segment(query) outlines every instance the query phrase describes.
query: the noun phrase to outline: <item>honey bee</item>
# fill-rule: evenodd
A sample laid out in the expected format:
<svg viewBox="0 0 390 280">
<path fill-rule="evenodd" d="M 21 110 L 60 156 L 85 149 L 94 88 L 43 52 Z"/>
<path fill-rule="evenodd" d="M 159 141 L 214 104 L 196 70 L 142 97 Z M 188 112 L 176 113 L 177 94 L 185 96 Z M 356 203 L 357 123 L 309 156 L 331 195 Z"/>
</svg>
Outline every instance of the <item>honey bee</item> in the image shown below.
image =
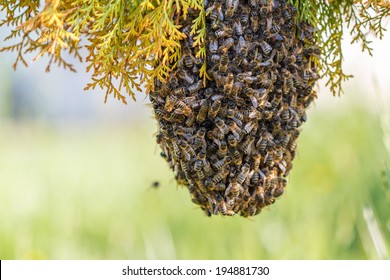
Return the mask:
<svg viewBox="0 0 390 280">
<path fill-rule="evenodd" d="M 234 39 L 230 37 L 228 38 L 227 38 L 219 48 L 219 51 L 223 53 L 229 52 L 228 51 L 234 44 Z"/>
<path fill-rule="evenodd" d="M 226 187 L 226 185 L 225 184 L 220 182 L 221 183 L 218 183 L 214 185 L 212 185 L 211 189 L 217 191 L 225 191 Z"/>
<path fill-rule="evenodd" d="M 239 2 L 239 0 L 226 0 L 226 16 L 232 18 L 234 14 L 237 9 Z"/>
<path fill-rule="evenodd" d="M 268 143 L 268 141 L 266 139 L 260 138 L 258 142 L 257 142 L 255 146 L 259 149 L 260 153 L 264 153 L 266 150 Z"/>
<path fill-rule="evenodd" d="M 159 119 L 167 119 L 169 118 L 168 113 L 167 111 L 160 109 L 156 109 L 154 110 L 156 118 Z"/>
<path fill-rule="evenodd" d="M 214 119 L 218 113 L 219 109 L 220 111 L 221 105 L 221 101 L 219 100 L 217 100 L 213 102 L 209 109 L 208 114 L 208 118 L 210 119 Z"/>
<path fill-rule="evenodd" d="M 239 141 L 244 137 L 245 133 L 245 132 L 240 129 L 235 122 L 229 119 L 229 120 L 226 121 L 228 126 L 228 127 L 236 139 Z"/>
<path fill-rule="evenodd" d="M 194 78 L 189 75 L 185 70 L 181 70 L 177 73 L 179 77 L 180 78 L 185 82 L 188 84 L 193 84 L 194 82 Z"/>
<path fill-rule="evenodd" d="M 167 112 L 171 112 L 175 106 L 178 99 L 177 98 L 175 95 L 168 95 L 166 98 L 166 99 L 165 103 L 164 108 Z"/>
<path fill-rule="evenodd" d="M 224 136 L 225 135 L 229 133 L 229 128 L 222 119 L 217 117 L 216 119 L 215 117 L 215 123 L 217 127 L 221 132 Z"/>
<path fill-rule="evenodd" d="M 192 94 L 193 94 L 201 89 L 203 85 L 202 80 L 199 80 L 199 81 L 193 84 L 188 87 L 188 92 Z"/>
<path fill-rule="evenodd" d="M 235 112 L 233 109 L 229 109 L 227 112 L 226 118 L 227 116 L 227 118 L 231 118 L 238 126 L 242 126 L 242 121 L 236 117 Z M 231 136 L 234 138 L 232 134 Z"/>
<path fill-rule="evenodd" d="M 182 114 L 188 117 L 189 116 L 191 115 L 192 111 L 193 110 L 182 101 L 180 99 L 178 102 L 177 100 L 176 106 L 179 107 L 175 109 L 174 112 L 174 113 L 178 114 Z"/>
<path fill-rule="evenodd" d="M 254 144 L 255 138 L 254 136 L 250 136 L 250 138 L 249 136 L 243 144 L 242 147 L 243 152 L 248 155 L 250 155 L 252 152 Z"/>
<path fill-rule="evenodd" d="M 235 212 L 227 208 L 226 202 L 223 200 L 221 201 L 220 201 L 218 209 L 221 214 L 225 216 L 232 216 L 236 213 Z"/>
<path fill-rule="evenodd" d="M 242 163 L 242 158 L 240 152 L 234 147 L 234 148 L 231 152 L 233 165 L 234 163 L 236 166 L 240 166 Z"/>
<path fill-rule="evenodd" d="M 230 29 L 225 26 L 222 27 L 222 28 L 215 31 L 215 33 L 214 33 L 217 39 L 221 39 L 227 37 L 232 34 L 232 29 Z M 234 40 L 233 43 L 234 45 Z"/>
<path fill-rule="evenodd" d="M 240 36 L 238 41 L 238 45 L 237 50 L 239 55 L 243 57 L 247 55 L 248 53 L 249 44 L 248 43 L 244 38 L 243 36 Z"/>
<path fill-rule="evenodd" d="M 210 39 L 208 47 L 209 47 L 209 49 L 210 53 L 214 54 L 217 53 L 218 49 L 218 40 L 214 39 Z"/>
<path fill-rule="evenodd" d="M 232 161 L 230 157 L 227 157 L 223 158 L 219 160 L 214 163 L 213 164 L 214 168 L 219 171 L 220 170 L 231 163 L 231 161 Z"/>
<path fill-rule="evenodd" d="M 240 186 L 241 185 L 243 184 L 245 180 L 248 175 L 250 167 L 248 163 L 245 163 L 242 167 L 240 172 L 237 177 L 237 182 Z"/>
<path fill-rule="evenodd" d="M 193 126 L 194 123 L 196 119 L 196 115 L 194 114 L 192 114 L 186 119 L 185 124 L 189 127 Z"/>
<path fill-rule="evenodd" d="M 184 152 L 188 153 L 190 156 L 190 158 L 187 158 L 190 160 L 191 158 L 195 158 L 196 156 L 195 152 L 191 146 L 185 141 L 184 140 L 180 140 L 178 144 L 179 146 L 182 150 Z"/>
<path fill-rule="evenodd" d="M 219 62 L 221 57 L 219 57 L 221 56 L 217 54 L 213 54 L 211 57 L 211 61 L 214 63 L 215 63 Z"/>
<path fill-rule="evenodd" d="M 205 149 L 207 145 L 205 139 L 206 129 L 202 127 L 198 130 L 194 139 L 194 147 L 196 148 L 203 147 L 201 148 Z"/>
<path fill-rule="evenodd" d="M 239 182 L 238 181 L 238 176 L 237 179 L 233 178 L 232 178 L 230 183 L 228 187 L 227 187 L 225 192 L 225 196 L 229 196 L 227 195 L 232 194 L 233 197 L 238 197 L 241 192 L 243 192 L 243 188 Z"/>
<path fill-rule="evenodd" d="M 218 157 L 220 158 L 224 158 L 227 154 L 228 151 L 227 144 L 225 141 L 221 141 L 221 142 L 218 149 L 217 154 Z"/>
<path fill-rule="evenodd" d="M 260 25 L 259 18 L 257 17 L 253 17 L 252 15 L 251 20 L 251 28 L 254 33 L 257 33 L 259 29 Z"/>
<path fill-rule="evenodd" d="M 222 181 L 226 178 L 229 173 L 229 171 L 227 167 L 226 167 L 221 170 L 213 177 L 212 182 L 212 183 L 216 184 Z"/>
<path fill-rule="evenodd" d="M 236 33 L 236 35 L 241 36 L 243 35 L 243 28 L 240 21 L 235 21 L 235 24 L 234 22 L 233 27 Z"/>
<path fill-rule="evenodd" d="M 254 133 L 257 129 L 258 123 L 256 122 L 250 121 L 249 123 L 248 121 L 244 127 L 244 129 L 247 134 L 251 133 L 252 129 Z"/>
<path fill-rule="evenodd" d="M 250 8 L 248 6 L 244 6 L 242 10 L 241 17 L 240 15 L 241 22 L 245 25 L 247 25 L 249 20 L 249 18 Z"/>
<path fill-rule="evenodd" d="M 199 123 L 203 122 L 206 119 L 209 108 L 209 101 L 207 99 L 203 99 L 201 103 L 201 105 L 198 114 L 196 118 Z"/>
<path fill-rule="evenodd" d="M 270 54 L 273 49 L 266 41 L 262 40 L 261 41 L 259 44 L 262 50 L 264 55 L 266 55 L 266 56 Z"/>
<path fill-rule="evenodd" d="M 221 55 L 220 62 L 218 70 L 221 72 L 226 72 L 228 68 L 229 61 L 229 57 L 227 53 L 228 52 L 225 52 Z"/>
<path fill-rule="evenodd" d="M 280 25 L 274 25 L 270 28 L 270 32 L 273 34 L 279 33 L 281 30 L 281 29 Z"/>
</svg>

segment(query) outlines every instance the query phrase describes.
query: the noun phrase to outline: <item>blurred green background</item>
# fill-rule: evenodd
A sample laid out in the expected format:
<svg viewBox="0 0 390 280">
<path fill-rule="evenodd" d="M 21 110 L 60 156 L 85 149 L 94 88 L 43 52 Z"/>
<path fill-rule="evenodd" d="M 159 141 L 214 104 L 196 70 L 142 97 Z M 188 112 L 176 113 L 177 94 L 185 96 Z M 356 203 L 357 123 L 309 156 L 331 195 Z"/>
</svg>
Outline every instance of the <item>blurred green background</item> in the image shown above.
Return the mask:
<svg viewBox="0 0 390 280">
<path fill-rule="evenodd" d="M 176 185 L 166 163 L 161 159 L 153 135 L 157 128 L 142 92 L 138 96 L 138 101 L 125 106 L 111 98 L 105 105 L 102 93 L 82 93 L 83 86 L 89 78 L 81 65 L 77 74 L 55 69 L 44 75 L 45 60 L 40 60 L 27 69 L 10 70 L 14 56 L 1 53 L 0 77 L 0 259 L 369 259 L 388 258 L 390 239 L 390 201 L 389 172 L 390 162 L 389 91 L 388 70 L 380 52 L 381 46 L 389 46 L 388 41 L 377 43 L 376 61 L 349 48 L 346 67 L 347 72 L 355 74 L 355 79 L 345 85 L 345 95 L 333 98 L 321 84 L 316 104 L 310 110 L 298 143 L 298 152 L 285 194 L 273 205 L 257 216 L 247 219 L 239 217 L 207 217 L 190 199 L 188 191 Z M 151 187 L 154 181 L 161 182 L 158 188 Z"/>
</svg>

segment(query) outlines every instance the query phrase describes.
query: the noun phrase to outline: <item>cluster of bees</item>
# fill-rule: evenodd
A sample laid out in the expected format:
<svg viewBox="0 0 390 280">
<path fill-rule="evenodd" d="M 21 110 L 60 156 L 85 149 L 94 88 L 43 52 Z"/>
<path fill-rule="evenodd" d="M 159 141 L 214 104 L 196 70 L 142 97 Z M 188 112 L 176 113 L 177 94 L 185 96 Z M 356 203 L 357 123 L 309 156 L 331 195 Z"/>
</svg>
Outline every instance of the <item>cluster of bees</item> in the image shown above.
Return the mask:
<svg viewBox="0 0 390 280">
<path fill-rule="evenodd" d="M 156 89 L 150 96 L 158 123 L 157 142 L 162 150 L 161 155 L 168 163 L 178 183 L 187 187 L 194 203 L 198 204 L 209 216 L 219 214 L 231 216 L 238 213 L 245 217 L 258 214 L 262 208 L 273 203 L 285 191 L 286 177 L 291 169 L 297 146 L 300 125 L 306 121 L 306 109 L 315 98 L 314 84 L 318 77 L 313 57 L 321 55 L 313 40 L 315 30 L 308 24 L 296 21 L 296 10 L 284 0 L 215 0 L 205 2 L 207 29 L 207 61 L 208 74 L 213 79 L 205 84 L 199 76 L 199 70 L 204 60 L 195 56 L 196 50 L 192 46 L 194 40 L 191 31 L 191 12 L 188 20 L 183 23 L 183 32 L 188 36 L 182 43 L 183 54 L 176 70 L 171 75 L 167 83 L 156 82 Z"/>
</svg>

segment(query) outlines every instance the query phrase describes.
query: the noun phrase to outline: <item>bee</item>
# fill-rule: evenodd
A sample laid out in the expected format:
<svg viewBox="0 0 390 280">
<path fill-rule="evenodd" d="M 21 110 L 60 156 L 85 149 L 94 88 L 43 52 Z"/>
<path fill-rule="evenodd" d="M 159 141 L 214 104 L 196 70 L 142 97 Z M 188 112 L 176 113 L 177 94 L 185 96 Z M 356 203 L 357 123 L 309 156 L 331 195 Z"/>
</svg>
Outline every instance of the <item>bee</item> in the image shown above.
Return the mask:
<svg viewBox="0 0 390 280">
<path fill-rule="evenodd" d="M 257 142 L 255 146 L 259 149 L 260 153 L 264 153 L 266 150 L 268 143 L 268 141 L 266 139 L 260 138 L 258 142 Z"/>
<path fill-rule="evenodd" d="M 241 185 L 243 184 L 245 180 L 248 175 L 250 167 L 248 163 L 245 163 L 242 167 L 240 172 L 237 177 L 237 183 Z"/>
<path fill-rule="evenodd" d="M 243 192 L 243 188 L 239 182 L 238 183 L 238 179 L 232 178 L 230 183 L 228 187 L 227 187 L 225 192 L 225 196 L 229 196 L 227 195 L 232 194 L 233 197 L 238 197 L 241 192 Z"/>
<path fill-rule="evenodd" d="M 194 147 L 196 148 L 203 147 L 201 148 L 205 149 L 207 145 L 205 139 L 206 131 L 207 130 L 203 127 L 198 130 L 194 139 Z"/>
<path fill-rule="evenodd" d="M 217 153 L 217 156 L 220 158 L 224 158 L 227 154 L 228 151 L 227 144 L 225 141 L 221 141 L 221 145 L 220 143 Z"/>
<path fill-rule="evenodd" d="M 253 170 L 257 171 L 259 168 L 261 160 L 261 155 L 259 151 L 255 151 L 255 153 L 253 155 L 253 163 L 252 161 L 253 166 Z"/>
<path fill-rule="evenodd" d="M 169 119 L 168 112 L 162 109 L 156 109 L 154 110 L 156 118 L 159 119 L 166 119 L 167 121 L 168 117 Z"/>
<path fill-rule="evenodd" d="M 194 82 L 194 78 L 189 75 L 185 70 L 181 70 L 177 73 L 179 77 L 180 78 L 186 82 L 188 84 L 193 84 Z"/>
<path fill-rule="evenodd" d="M 232 18 L 234 14 L 237 9 L 239 2 L 239 0 L 226 0 L 226 16 Z"/>
<path fill-rule="evenodd" d="M 208 118 L 210 119 L 214 119 L 218 113 L 219 109 L 220 111 L 221 105 L 221 101 L 219 100 L 217 100 L 213 102 L 209 109 L 208 114 Z"/>
<path fill-rule="evenodd" d="M 228 94 L 230 94 L 233 89 L 234 79 L 234 75 L 233 73 L 229 73 L 225 80 L 224 85 L 224 92 Z"/>
<path fill-rule="evenodd" d="M 219 29 L 214 32 L 216 33 L 214 33 L 217 39 L 221 39 L 229 36 L 231 32 L 230 31 L 230 30 L 225 28 L 223 29 Z M 234 45 L 234 41 L 233 39 L 233 43 Z"/>
<path fill-rule="evenodd" d="M 225 216 L 232 216 L 236 213 L 235 212 L 227 208 L 226 202 L 223 200 L 219 202 L 219 206 L 218 209 L 221 214 Z"/>
<path fill-rule="evenodd" d="M 259 18 L 255 16 L 256 17 L 252 16 L 251 19 L 251 28 L 254 33 L 257 33 L 259 29 L 260 25 Z"/>
<path fill-rule="evenodd" d="M 249 18 L 250 8 L 248 6 L 244 6 L 242 10 L 242 12 L 240 18 L 241 22 L 245 25 L 247 25 L 249 20 Z"/>
<path fill-rule="evenodd" d="M 287 121 L 289 120 L 291 116 L 290 111 L 288 107 L 284 106 L 284 107 L 281 113 L 281 118 L 283 121 Z"/>
<path fill-rule="evenodd" d="M 255 138 L 254 136 L 250 136 L 250 138 L 249 136 L 243 144 L 242 147 L 243 152 L 248 155 L 250 155 L 252 152 L 254 144 Z"/>
<path fill-rule="evenodd" d="M 203 174 L 203 178 L 204 176 L 204 175 L 202 171 L 203 167 L 203 161 L 201 160 L 196 160 L 194 164 L 194 170 L 198 175 L 198 173 L 201 174 L 199 173 Z M 200 177 L 202 176 L 197 176 L 201 179 L 204 179 Z"/>
<path fill-rule="evenodd" d="M 216 184 L 222 181 L 226 178 L 229 173 L 228 167 L 227 169 L 226 167 L 221 170 L 213 177 L 212 182 L 212 183 Z"/>
<path fill-rule="evenodd" d="M 266 156 L 265 158 L 265 162 L 266 166 L 272 167 L 274 165 L 274 161 L 273 154 L 269 152 Z"/>
<path fill-rule="evenodd" d="M 239 55 L 243 57 L 247 55 L 248 53 L 249 43 L 245 40 L 243 36 L 240 36 L 238 41 L 238 45 L 237 50 Z"/>
<path fill-rule="evenodd" d="M 231 151 L 232 158 L 232 162 L 237 166 L 240 166 L 242 163 L 242 157 L 239 151 L 235 148 Z"/>
<path fill-rule="evenodd" d="M 243 35 L 243 28 L 240 21 L 235 21 L 235 24 L 234 22 L 233 27 L 236 33 L 236 35 L 241 36 Z"/>
<path fill-rule="evenodd" d="M 253 133 L 257 131 L 258 124 L 255 120 L 255 122 L 251 121 L 249 123 L 248 121 L 244 127 L 244 129 L 247 134 L 251 133 L 252 129 L 253 130 L 252 134 Z"/>
<path fill-rule="evenodd" d="M 228 38 L 227 38 L 219 48 L 219 51 L 223 53 L 229 52 L 228 51 L 234 44 L 234 39 L 230 37 Z"/>
<path fill-rule="evenodd" d="M 188 90 L 189 93 L 193 94 L 201 89 L 203 84 L 201 79 L 200 81 L 199 79 L 199 81 L 189 86 L 187 90 Z"/>
<path fill-rule="evenodd" d="M 192 113 L 192 109 L 183 102 L 184 101 L 179 100 L 178 102 L 177 100 L 176 106 L 179 107 L 175 109 L 173 113 L 180 114 L 184 115 L 188 117 Z"/>
<path fill-rule="evenodd" d="M 236 117 L 235 112 L 233 109 L 229 109 L 227 112 L 227 113 L 226 117 L 232 119 L 238 126 L 242 126 L 242 121 Z M 232 134 L 231 136 L 234 138 Z"/>
<path fill-rule="evenodd" d="M 215 117 L 215 123 L 217 127 L 221 132 L 224 136 L 225 135 L 229 133 L 229 129 L 227 125 L 225 123 L 221 118 L 217 117 L 216 119 Z"/>
<path fill-rule="evenodd" d="M 232 160 L 230 157 L 226 157 L 224 158 L 219 160 L 214 163 L 213 164 L 214 168 L 218 171 L 222 169 L 224 167 L 230 164 Z"/>
<path fill-rule="evenodd" d="M 215 63 L 219 62 L 221 57 L 219 57 L 221 56 L 217 54 L 213 54 L 211 57 L 211 61 L 214 63 Z"/>
<path fill-rule="evenodd" d="M 264 55 L 266 55 L 266 56 L 270 54 L 273 49 L 266 41 L 262 40 L 261 41 L 260 43 L 259 43 Z"/>
<path fill-rule="evenodd" d="M 281 29 L 280 25 L 274 25 L 270 28 L 270 32 L 273 34 L 276 34 L 280 32 L 281 30 Z"/>
<path fill-rule="evenodd" d="M 209 47 L 208 45 L 210 53 L 214 54 L 217 53 L 218 49 L 218 40 L 216 39 L 210 39 L 209 43 Z"/>
<path fill-rule="evenodd" d="M 231 134 L 229 134 L 228 139 L 228 143 L 230 147 L 237 147 L 238 142 L 236 138 Z"/>
<path fill-rule="evenodd" d="M 221 72 L 226 72 L 228 67 L 229 61 L 229 57 L 227 52 L 225 52 L 221 55 L 220 62 L 218 70 Z"/>
<path fill-rule="evenodd" d="M 226 187 L 226 185 L 225 184 L 220 182 L 221 183 L 219 183 L 212 185 L 211 189 L 217 191 L 225 191 Z"/>
<path fill-rule="evenodd" d="M 199 123 L 203 122 L 206 119 L 209 108 L 209 101 L 207 99 L 203 99 L 201 103 L 201 105 L 198 114 L 196 118 Z"/>
<path fill-rule="evenodd" d="M 195 151 L 193 149 L 186 141 L 182 140 L 178 143 L 179 146 L 182 150 L 183 151 L 187 153 L 192 157 L 190 158 L 189 159 L 197 157 L 196 156 Z"/>
<path fill-rule="evenodd" d="M 185 176 L 187 180 L 190 179 L 189 173 L 189 169 L 187 163 L 185 161 L 181 160 L 180 162 L 181 168 L 184 173 Z"/>
<path fill-rule="evenodd" d="M 229 119 L 227 122 L 228 127 L 236 139 L 239 141 L 244 137 L 245 133 L 245 132 L 240 129 L 235 122 Z"/>
<path fill-rule="evenodd" d="M 196 115 L 194 114 L 192 114 L 186 119 L 185 124 L 189 127 L 193 126 L 194 123 L 196 119 Z"/>
<path fill-rule="evenodd" d="M 258 8 L 258 0 L 250 0 L 249 2 L 251 7 L 254 9 Z"/>
<path fill-rule="evenodd" d="M 177 98 L 175 95 L 168 95 L 166 98 L 164 108 L 167 112 L 171 112 L 175 106 L 178 99 Z"/>
</svg>

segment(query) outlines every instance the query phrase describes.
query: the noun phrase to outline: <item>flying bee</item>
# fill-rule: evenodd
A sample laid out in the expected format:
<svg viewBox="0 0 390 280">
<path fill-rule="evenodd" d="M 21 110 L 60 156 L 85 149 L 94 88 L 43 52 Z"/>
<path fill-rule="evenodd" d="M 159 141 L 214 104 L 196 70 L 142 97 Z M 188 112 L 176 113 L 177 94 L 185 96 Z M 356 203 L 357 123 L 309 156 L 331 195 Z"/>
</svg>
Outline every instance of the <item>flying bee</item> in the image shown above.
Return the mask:
<svg viewBox="0 0 390 280">
<path fill-rule="evenodd" d="M 216 119 L 215 117 L 215 123 L 216 125 L 223 135 L 225 135 L 229 133 L 229 128 L 222 119 L 217 117 Z"/>
<path fill-rule="evenodd" d="M 226 72 L 228 68 L 229 61 L 229 57 L 227 52 L 225 52 L 221 55 L 220 62 L 218 70 L 221 72 Z"/>
<path fill-rule="evenodd" d="M 220 111 L 221 105 L 221 100 L 217 100 L 213 102 L 209 109 L 208 114 L 208 118 L 212 120 L 213 119 L 215 118 L 218 113 L 219 109 Z"/>
<path fill-rule="evenodd" d="M 196 118 L 199 123 L 203 122 L 206 119 L 209 108 L 209 101 L 207 99 L 203 99 L 201 103 L 201 105 L 198 114 Z"/>
<path fill-rule="evenodd" d="M 217 53 L 218 49 L 218 40 L 216 39 L 210 39 L 208 47 L 209 47 L 209 51 L 213 54 Z"/>
<path fill-rule="evenodd" d="M 223 53 L 229 52 L 228 51 L 234 44 L 234 39 L 230 37 L 228 38 L 227 38 L 219 48 L 219 51 Z"/>
<path fill-rule="evenodd" d="M 194 82 L 194 78 L 189 75 L 185 70 L 176 71 L 179 73 L 177 73 L 179 77 L 180 78 L 186 82 L 188 84 L 193 84 Z"/>
<path fill-rule="evenodd" d="M 221 141 L 221 145 L 220 143 L 217 153 L 217 156 L 220 158 L 224 158 L 227 154 L 228 151 L 227 144 L 225 141 Z"/>
</svg>

